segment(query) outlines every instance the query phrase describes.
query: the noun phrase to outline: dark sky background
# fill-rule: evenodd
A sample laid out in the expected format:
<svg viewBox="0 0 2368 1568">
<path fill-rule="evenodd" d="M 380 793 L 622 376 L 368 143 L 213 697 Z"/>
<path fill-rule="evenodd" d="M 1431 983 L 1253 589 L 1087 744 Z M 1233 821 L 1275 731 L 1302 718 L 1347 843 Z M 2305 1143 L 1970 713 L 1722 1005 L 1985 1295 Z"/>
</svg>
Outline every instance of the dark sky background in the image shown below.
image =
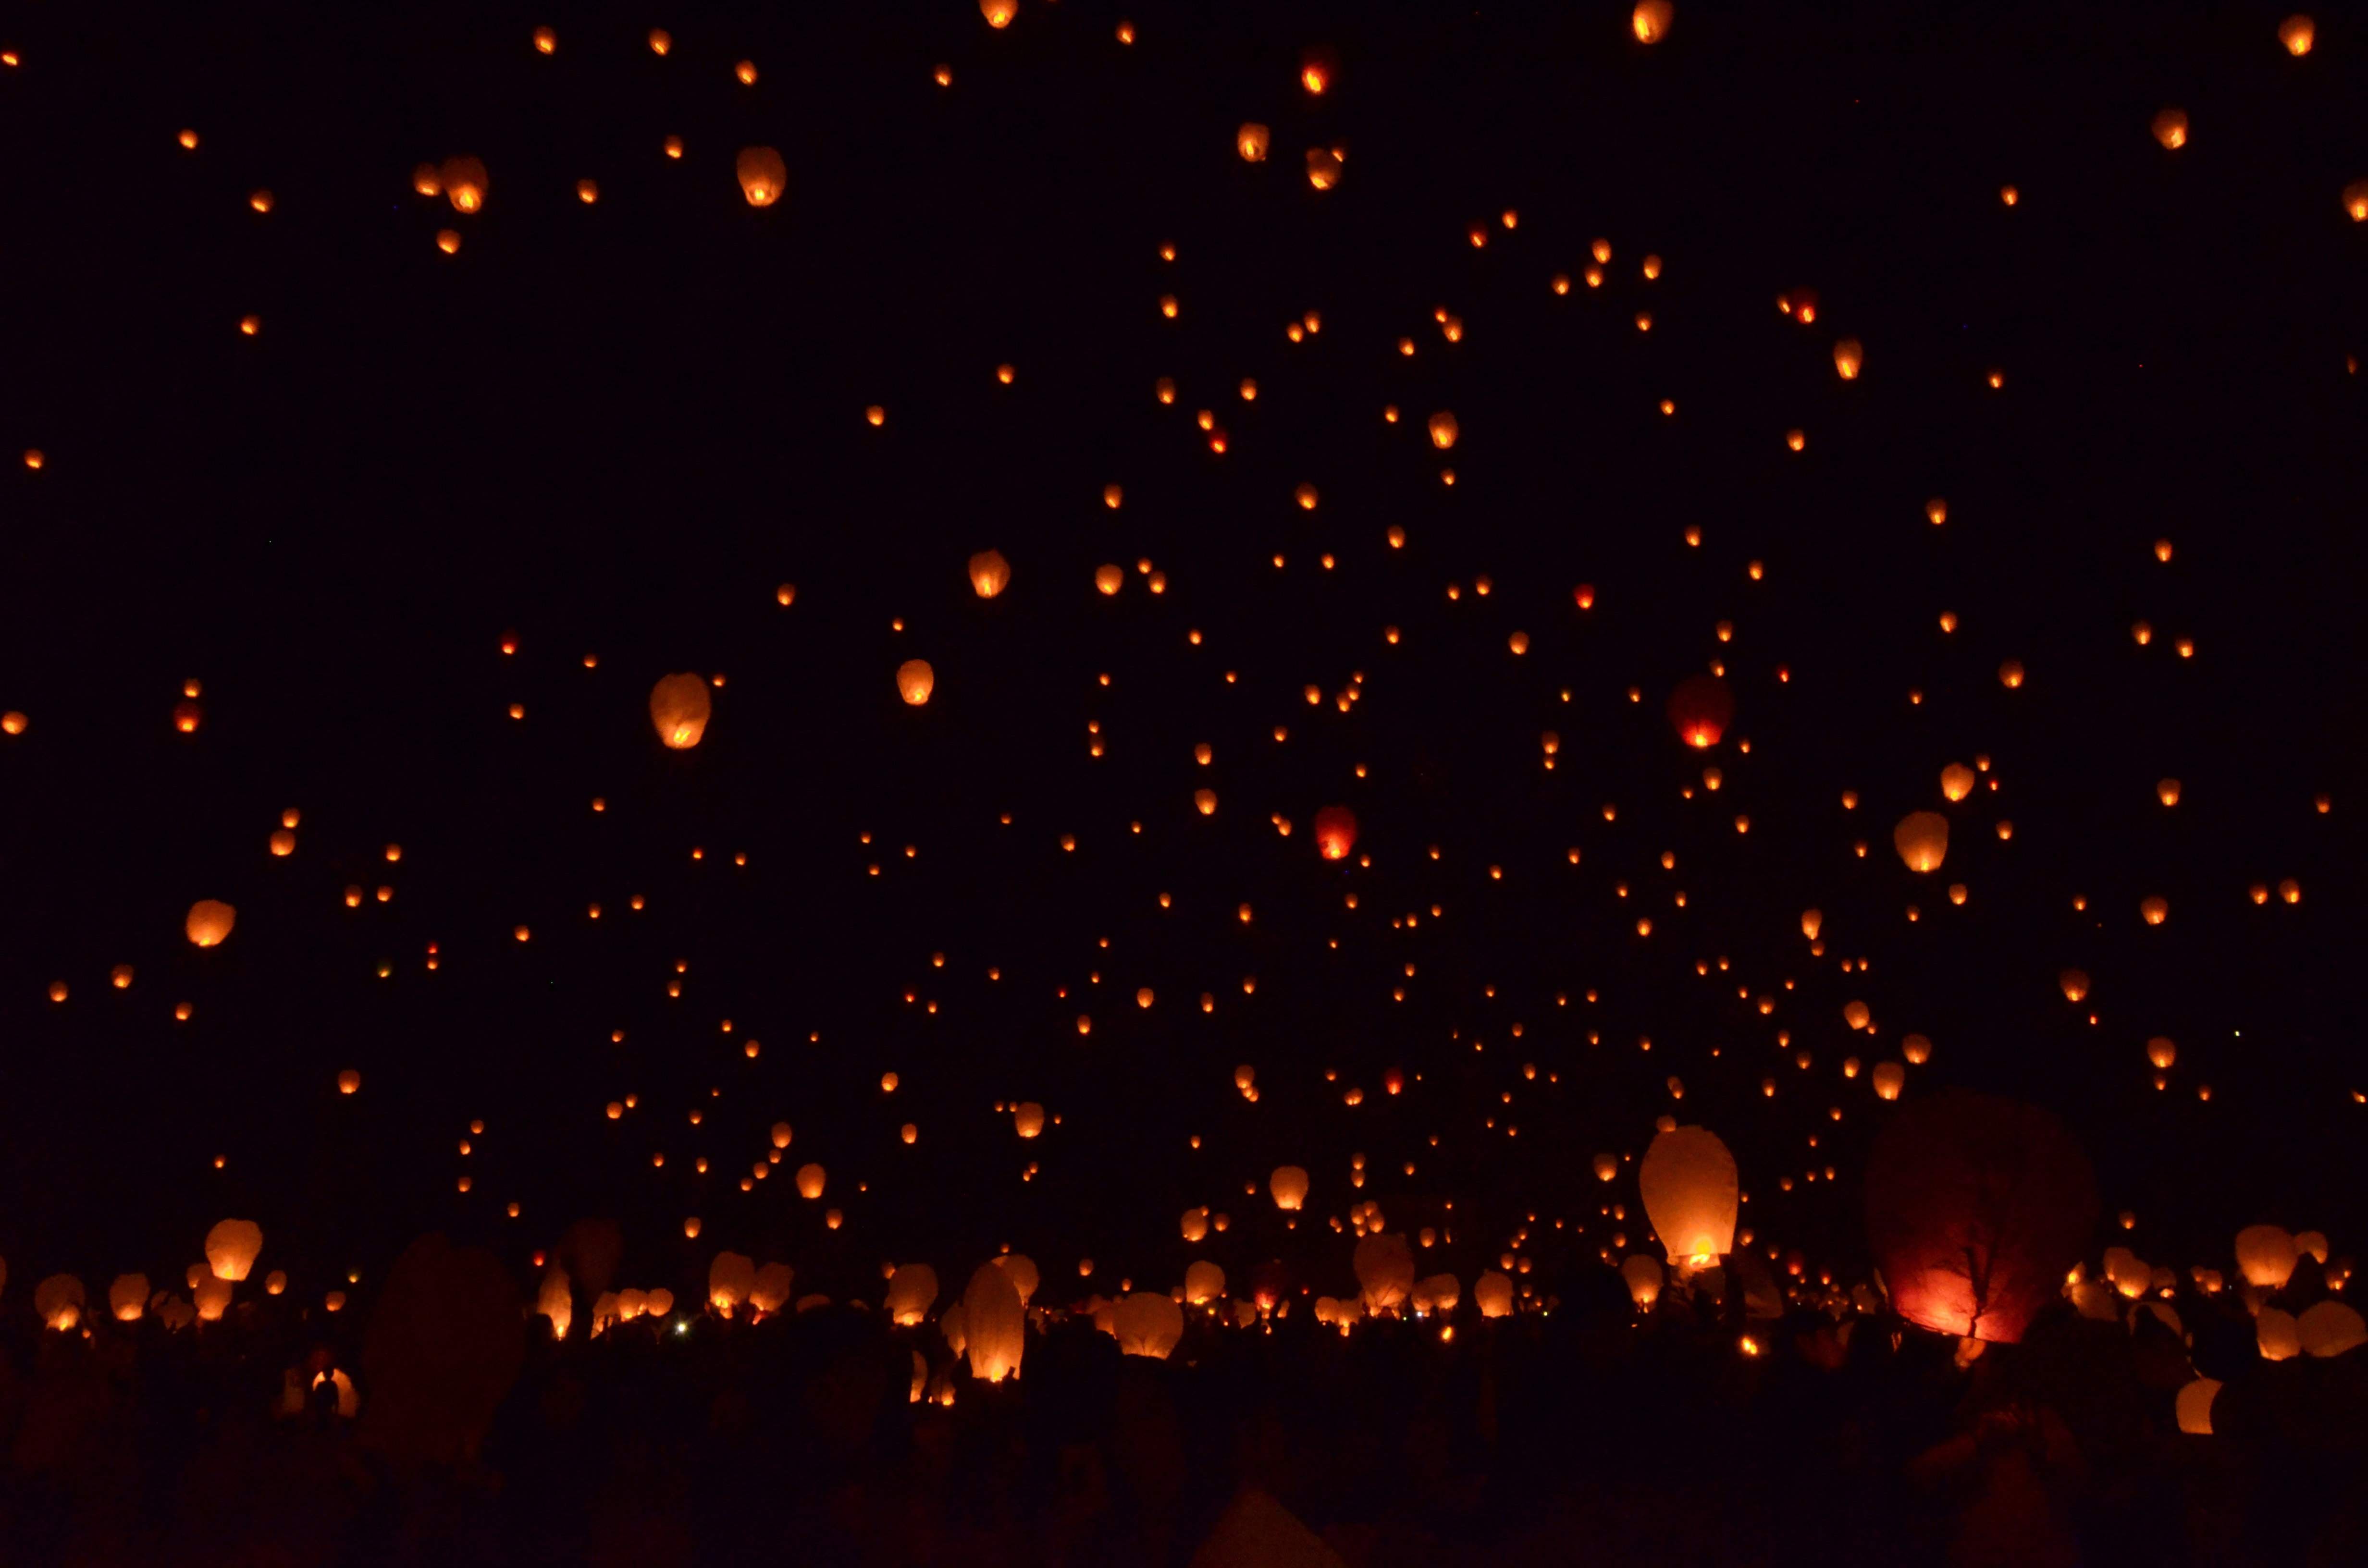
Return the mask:
<svg viewBox="0 0 2368 1568">
<path fill-rule="evenodd" d="M 2226 1266 L 2229 1235 L 2258 1219 L 2356 1237 L 2362 1219 L 2362 425 L 2368 235 L 2340 199 L 2368 169 L 2368 24 L 2328 11 L 2307 58 L 2278 46 L 2276 7 L 1681 6 L 1667 43 L 1639 47 L 1621 6 L 1216 6 L 1029 0 L 1002 32 L 959 1 L 655 15 L 606 6 L 96 10 L 43 0 L 0 19 L 0 704 L 30 719 L 0 753 L 0 1250 L 14 1275 L 179 1270 L 214 1219 L 247 1215 L 307 1293 L 438 1227 L 525 1261 L 580 1215 L 624 1221 L 628 1281 L 679 1283 L 720 1244 L 792 1261 L 814 1290 L 875 1291 L 882 1259 L 929 1258 L 950 1278 L 1009 1243 L 1068 1292 L 1078 1256 L 1165 1288 L 1193 1255 L 1345 1282 L 1349 1203 L 1456 1236 L 1422 1264 L 1471 1277 L 1523 1225 L 1548 1279 L 1645 1233 L 1632 1185 L 1588 1176 L 1595 1151 L 1640 1153 L 1663 1112 L 1716 1130 L 1737 1152 L 1756 1233 L 1848 1278 L 1862 1267 L 1855 1171 L 1887 1111 L 1840 1063 L 1934 1040 L 1907 1093 L 1962 1084 L 2038 1100 L 2073 1123 L 2149 1262 Z M 724 677 L 702 745 L 667 753 L 646 718 L 650 685 L 681 670 Z M 1662 704 L 1715 661 L 1736 718 L 1708 757 L 1676 742 Z M 466 153 L 491 172 L 477 215 L 413 193 L 412 168 Z M 1888 846 L 1914 809 L 1951 815 L 1946 869 L 1917 878 Z M 789 194 L 754 210 L 732 176 L 743 145 L 780 149 Z M 1351 806 L 1371 866 L 1320 860 L 1313 816 Z M 1314 1174 L 1309 1216 L 1286 1233 L 1263 1184 L 1287 1160 Z M 181 916 L 207 896 L 239 908 L 224 947 L 189 947 Z M 963 562 L 994 546 L 1014 568 L 1001 598 L 973 597 Z M 736 1190 L 780 1119 L 797 1134 L 779 1177 Z M 1206 1202 L 1237 1223 L 1189 1254 L 1176 1215 Z M 934 699 L 905 708 L 892 676 L 906 657 L 935 665 Z M 1027 1144 L 995 1105 L 1023 1098 L 1062 1119 Z M 1939 770 L 1981 755 L 1983 789 L 1948 806 Z M 1320 100 L 1296 81 L 1309 45 L 1340 62 Z M 1338 189 L 1310 189 L 1303 153 L 1345 151 Z M 1269 162 L 1235 155 L 1242 120 L 1273 127 Z M 2166 152 L 2147 124 L 2175 103 L 2192 134 Z M 2160 1033 L 2180 1054 L 2158 1093 L 2143 1046 Z M 286 808 L 303 813 L 294 856 L 265 847 Z M 203 683 L 199 731 L 172 724 L 186 680 Z M 787 1179 L 807 1159 L 831 1172 L 822 1204 Z M 1863 376 L 1834 374 L 1840 336 L 1864 341 Z"/>
</svg>

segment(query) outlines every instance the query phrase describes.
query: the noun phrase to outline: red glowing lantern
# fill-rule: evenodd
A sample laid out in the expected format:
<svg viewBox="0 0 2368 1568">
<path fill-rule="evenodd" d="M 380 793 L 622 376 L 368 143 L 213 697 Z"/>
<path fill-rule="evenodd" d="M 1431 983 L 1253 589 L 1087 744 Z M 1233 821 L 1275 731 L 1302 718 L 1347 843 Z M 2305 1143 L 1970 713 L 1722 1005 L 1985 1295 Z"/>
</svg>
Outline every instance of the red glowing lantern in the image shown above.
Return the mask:
<svg viewBox="0 0 2368 1568">
<path fill-rule="evenodd" d="M 1344 806 L 1328 806 L 1317 812 L 1315 825 L 1316 840 L 1323 858 L 1328 860 L 1345 859 L 1353 848 L 1358 834 L 1358 824 L 1352 812 Z"/>
<path fill-rule="evenodd" d="M 2066 1274 L 2086 1253 L 2100 1210 L 2090 1165 L 2063 1121 L 2039 1107 L 1969 1091 L 1952 1091 L 1914 1103 L 1896 1117 L 1874 1143 L 1864 1177 L 1870 1244 L 1896 1311 L 1908 1321 L 1939 1332 L 1987 1341 L 2018 1343 L 2037 1312 L 2060 1295 Z"/>
<path fill-rule="evenodd" d="M 1724 680 L 1709 676 L 1694 676 L 1679 684 L 1668 704 L 1668 717 L 1680 738 L 1690 747 L 1704 750 L 1717 744 L 1734 715 L 1734 700 Z"/>
</svg>

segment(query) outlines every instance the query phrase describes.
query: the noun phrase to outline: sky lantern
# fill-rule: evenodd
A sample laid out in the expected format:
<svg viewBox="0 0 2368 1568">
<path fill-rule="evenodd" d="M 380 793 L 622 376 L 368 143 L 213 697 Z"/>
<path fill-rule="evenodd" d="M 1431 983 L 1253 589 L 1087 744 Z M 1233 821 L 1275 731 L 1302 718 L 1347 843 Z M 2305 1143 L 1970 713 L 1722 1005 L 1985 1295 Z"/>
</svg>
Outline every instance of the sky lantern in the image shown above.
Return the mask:
<svg viewBox="0 0 2368 1568">
<path fill-rule="evenodd" d="M 746 1300 L 754 1286 L 756 1267 L 753 1258 L 746 1255 L 723 1250 L 711 1262 L 708 1295 L 709 1303 L 716 1311 L 727 1316 L 733 1315 Z"/>
<path fill-rule="evenodd" d="M 1258 163 L 1265 161 L 1270 146 L 1270 131 L 1267 125 L 1256 122 L 1244 122 L 1239 126 L 1236 135 L 1236 149 L 1244 162 Z"/>
<path fill-rule="evenodd" d="M 2218 1381 L 2198 1377 L 2180 1389 L 2175 1401 L 2175 1415 L 2180 1431 L 2184 1434 L 2207 1436 L 2213 1434 L 2212 1411 L 2214 1400 L 2224 1385 Z"/>
<path fill-rule="evenodd" d="M 1961 764 L 1952 763 L 1943 768 L 1941 775 L 1941 785 L 1943 795 L 1951 803 L 1962 801 L 1973 791 L 1976 781 L 1974 771 Z"/>
<path fill-rule="evenodd" d="M 1225 1287 L 1224 1270 L 1212 1260 L 1199 1259 L 1190 1264 L 1187 1270 L 1184 1285 L 1186 1303 L 1193 1305 L 1207 1305 L 1222 1296 Z"/>
<path fill-rule="evenodd" d="M 1180 1306 L 1168 1295 L 1154 1291 L 1133 1291 L 1124 1296 L 1116 1303 L 1110 1324 L 1123 1354 L 1167 1359 L 1181 1337 L 1185 1322 Z"/>
<path fill-rule="evenodd" d="M 1330 190 L 1338 184 L 1341 175 L 1343 160 L 1335 150 L 1315 146 L 1306 151 L 1305 161 L 1307 178 L 1312 187 L 1319 191 Z"/>
<path fill-rule="evenodd" d="M 2059 972 L 2059 986 L 2066 1000 L 2076 1004 L 2084 1000 L 2091 988 L 2090 978 L 2085 971 L 2067 967 Z"/>
<path fill-rule="evenodd" d="M 1309 1176 L 1304 1168 L 1292 1165 L 1277 1167 L 1271 1174 L 1269 1185 L 1270 1193 L 1278 1209 L 1287 1211 L 1297 1211 L 1303 1208 L 1309 1187 Z"/>
<path fill-rule="evenodd" d="M 1699 1267 L 1733 1250 L 1739 1197 L 1737 1168 L 1732 1153 L 1717 1136 L 1698 1126 L 1683 1126 L 1657 1133 L 1639 1167 L 1639 1184 L 1647 1216 L 1672 1262 L 1691 1260 Z"/>
<path fill-rule="evenodd" d="M 72 1331 L 80 1324 L 85 1299 L 84 1289 L 79 1279 L 72 1275 L 60 1274 L 46 1278 L 36 1286 L 34 1299 L 35 1311 L 48 1328 L 63 1333 Z"/>
<path fill-rule="evenodd" d="M 233 929 L 236 913 L 233 906 L 220 901 L 208 899 L 199 901 L 191 905 L 185 919 L 185 931 L 188 940 L 199 948 L 211 948 L 224 941 Z"/>
<path fill-rule="evenodd" d="M 2235 1240 L 2235 1253 L 2239 1268 L 2248 1284 L 2270 1291 L 2284 1288 L 2300 1256 L 2293 1236 L 2279 1226 L 2259 1223 L 2240 1231 Z"/>
<path fill-rule="evenodd" d="M 735 159 L 735 174 L 747 204 L 757 209 L 773 205 L 785 191 L 787 176 L 786 166 L 780 152 L 768 146 L 752 145 L 742 149 Z"/>
<path fill-rule="evenodd" d="M 1338 53 L 1327 45 L 1313 45 L 1303 51 L 1300 73 L 1301 85 L 1311 97 L 1320 97 L 1326 92 L 1338 68 Z"/>
<path fill-rule="evenodd" d="M 913 706 L 926 705 L 929 699 L 934 687 L 934 670 L 928 661 L 916 658 L 905 661 L 898 667 L 895 677 L 899 693 L 906 704 Z"/>
<path fill-rule="evenodd" d="M 1895 848 L 1909 869 L 1921 874 L 1938 869 L 1945 859 L 1948 845 L 1948 820 L 1937 812 L 1918 811 L 1903 817 L 1894 829 Z"/>
<path fill-rule="evenodd" d="M 2313 1358 L 2328 1358 L 2341 1355 L 2368 1341 L 2368 1323 L 2356 1309 L 2340 1301 L 2327 1298 L 2300 1312 L 2295 1324 L 2301 1349 Z"/>
<path fill-rule="evenodd" d="M 1931 1041 L 1921 1033 L 1910 1033 L 1903 1037 L 1901 1044 L 1902 1054 L 1908 1065 L 1922 1065 L 1930 1060 L 1932 1049 Z"/>
<path fill-rule="evenodd" d="M 1018 10 L 1017 0 L 979 0 L 979 7 L 982 15 L 991 28 L 999 30 L 1008 27 L 1015 17 Z"/>
<path fill-rule="evenodd" d="M 2170 106 L 2159 111 L 2152 120 L 2150 129 L 2155 139 L 2167 150 L 2178 150 L 2187 143 L 2189 133 L 2189 120 L 2184 109 Z"/>
<path fill-rule="evenodd" d="M 1105 596 L 1114 596 L 1119 592 L 1124 582 L 1124 574 L 1121 568 L 1113 563 L 1105 563 L 1097 568 L 1094 580 L 1098 591 Z"/>
<path fill-rule="evenodd" d="M 928 1312 L 939 1294 L 939 1285 L 933 1269 L 925 1263 L 898 1266 L 888 1283 L 884 1305 L 893 1322 L 903 1326 L 916 1326 L 924 1322 Z"/>
<path fill-rule="evenodd" d="M 1839 376 L 1845 381 L 1857 379 L 1863 365 L 1863 350 L 1860 341 L 1852 336 L 1838 340 L 1833 349 L 1833 358 Z"/>
<path fill-rule="evenodd" d="M 826 1176 L 825 1168 L 818 1163 L 809 1163 L 800 1167 L 796 1174 L 796 1186 L 802 1197 L 809 1200 L 819 1199 L 825 1189 Z"/>
<path fill-rule="evenodd" d="M 1649 45 L 1656 44 L 1667 39 L 1673 21 L 1674 7 L 1670 0 L 1640 0 L 1632 12 L 1631 24 L 1634 37 L 1641 42 Z"/>
<path fill-rule="evenodd" d="M 1025 1347 L 1026 1314 L 1019 1290 L 1007 1272 L 992 1262 L 982 1264 L 973 1274 L 960 1304 L 964 1347 L 973 1376 L 989 1383 L 1019 1375 Z"/>
<path fill-rule="evenodd" d="M 1010 571 L 1008 563 L 999 551 L 991 549 L 973 555 L 968 562 L 968 574 L 974 592 L 979 598 L 991 599 L 998 596 L 1009 584 Z"/>
<path fill-rule="evenodd" d="M 109 1307 L 111 1314 L 119 1321 L 129 1322 L 136 1321 L 143 1315 L 150 1294 L 149 1281 L 145 1275 L 134 1273 L 119 1276 L 112 1283 L 109 1290 Z"/>
<path fill-rule="evenodd" d="M 2315 22 L 2308 14 L 2297 13 L 2287 17 L 2280 25 L 2277 34 L 2280 41 L 2292 56 L 2300 57 L 2309 53 L 2315 41 Z"/>
<path fill-rule="evenodd" d="M 1816 940 L 1822 926 L 1823 916 L 1821 910 L 1813 907 L 1804 911 L 1800 922 L 1800 926 L 1804 937 L 1813 942 Z"/>
<path fill-rule="evenodd" d="M 1901 1316 L 1935 1332 L 1993 1342 L 2018 1342 L 2033 1317 L 2059 1295 L 2066 1275 L 2086 1251 L 2099 1211 L 2091 1168 L 2068 1129 L 2050 1112 L 2017 1101 L 1963 1090 L 1952 1090 L 1908 1104 L 1875 1140 L 1865 1169 L 1864 1187 L 1870 1248 Z"/>
<path fill-rule="evenodd" d="M 773 1261 L 758 1267 L 749 1296 L 749 1302 L 757 1311 L 768 1314 L 778 1313 L 790 1303 L 794 1276 L 789 1265 Z"/>
<path fill-rule="evenodd" d="M 1182 1239 L 1189 1244 L 1196 1244 L 1205 1239 L 1210 1233 L 1210 1211 L 1205 1205 L 1184 1210 L 1179 1221 L 1179 1229 Z"/>
<path fill-rule="evenodd" d="M 1722 678 L 1698 674 L 1681 682 L 1671 694 L 1667 710 L 1668 720 L 1684 744 L 1699 750 L 1716 745 L 1733 717 L 1734 704 L 1731 693 Z"/>
<path fill-rule="evenodd" d="M 2150 1064 L 2159 1071 L 2168 1071 L 2176 1063 L 2178 1048 L 2169 1037 L 2157 1036 L 2149 1039 L 2146 1044 L 2146 1054 Z"/>
<path fill-rule="evenodd" d="M 262 1231 L 253 1221 L 223 1220 L 213 1226 L 205 1238 L 204 1248 L 209 1266 L 215 1276 L 230 1282 L 243 1281 L 248 1277 L 262 1244 Z"/>
<path fill-rule="evenodd" d="M 1496 1318 L 1510 1316 L 1513 1306 L 1513 1287 L 1509 1275 L 1495 1270 L 1482 1272 L 1475 1281 L 1474 1290 L 1474 1299 L 1484 1318 Z"/>
<path fill-rule="evenodd" d="M 1879 1098 L 1887 1101 L 1896 1101 L 1905 1085 L 1906 1076 L 1904 1065 L 1896 1062 L 1885 1061 L 1876 1064 L 1872 1074 L 1873 1085 Z"/>
<path fill-rule="evenodd" d="M 1460 426 L 1452 412 L 1442 410 L 1431 415 L 1428 424 L 1429 434 L 1435 448 L 1441 450 L 1451 449 L 1455 444 L 1460 435 Z"/>
<path fill-rule="evenodd" d="M 649 702 L 651 719 L 664 744 L 670 749 L 689 749 L 699 744 L 712 710 L 707 680 L 695 674 L 678 673 L 662 677 L 653 688 Z"/>
<path fill-rule="evenodd" d="M 484 164 L 474 156 L 457 156 L 445 161 L 436 175 L 442 191 L 455 210 L 472 215 L 481 210 L 489 190 L 489 182 Z"/>
<path fill-rule="evenodd" d="M 1623 1259 L 1620 1271 L 1636 1306 L 1642 1310 L 1650 1311 L 1656 1303 L 1664 1285 L 1665 1276 L 1662 1264 L 1646 1253 L 1635 1253 Z"/>
<path fill-rule="evenodd" d="M 1406 1304 L 1416 1278 L 1415 1264 L 1404 1236 L 1396 1234 L 1366 1235 L 1355 1247 L 1352 1260 L 1368 1315 L 1397 1311 Z"/>
<path fill-rule="evenodd" d="M 1021 1103 L 1014 1108 L 1014 1121 L 1016 1133 L 1022 1139 L 1032 1139 L 1042 1134 L 1045 1122 L 1045 1113 L 1042 1105 L 1032 1101 Z"/>
<path fill-rule="evenodd" d="M 1607 1152 L 1596 1153 L 1591 1164 L 1592 1174 L 1601 1182 L 1609 1183 L 1616 1177 L 1620 1165 L 1619 1158 Z"/>
<path fill-rule="evenodd" d="M 1315 838 L 1322 857 L 1327 860 L 1343 860 L 1349 855 L 1357 840 L 1358 825 L 1354 813 L 1348 807 L 1336 805 L 1323 808 L 1317 812 L 1315 823 Z"/>
<path fill-rule="evenodd" d="M 2355 222 L 2368 222 L 2368 180 L 2356 180 L 2345 186 L 2341 193 L 2341 203 L 2348 216 Z"/>
</svg>

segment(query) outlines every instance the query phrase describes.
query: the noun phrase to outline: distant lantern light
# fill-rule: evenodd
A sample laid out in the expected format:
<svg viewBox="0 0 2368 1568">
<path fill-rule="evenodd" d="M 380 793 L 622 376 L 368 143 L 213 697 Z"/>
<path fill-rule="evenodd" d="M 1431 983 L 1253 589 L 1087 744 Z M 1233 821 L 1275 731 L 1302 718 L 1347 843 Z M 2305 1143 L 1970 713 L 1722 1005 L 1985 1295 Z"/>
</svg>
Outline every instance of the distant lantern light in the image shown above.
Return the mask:
<svg viewBox="0 0 2368 1568">
<path fill-rule="evenodd" d="M 2189 136 L 2189 120 L 2184 109 L 2169 106 L 2158 112 L 2151 123 L 2151 131 L 2155 139 L 2167 150 L 2177 150 L 2186 145 Z"/>
<path fill-rule="evenodd" d="M 185 931 L 188 940 L 199 948 L 212 948 L 227 938 L 234 925 L 236 912 L 233 906 L 219 900 L 199 900 L 191 905 L 185 919 Z"/>
<path fill-rule="evenodd" d="M 1247 163 L 1260 163 L 1266 160 L 1270 144 L 1270 133 L 1268 126 L 1256 122 L 1244 122 L 1236 131 L 1236 148 L 1241 158 Z"/>
<path fill-rule="evenodd" d="M 1278 1209 L 1287 1211 L 1297 1211 L 1303 1209 L 1309 1188 L 1309 1174 L 1303 1168 L 1291 1165 L 1277 1167 L 1271 1174 L 1269 1183 L 1270 1194 Z"/>
<path fill-rule="evenodd" d="M 1863 364 L 1863 348 L 1857 338 L 1845 338 L 1838 341 L 1833 349 L 1833 358 L 1839 375 L 1844 380 L 1856 380 L 1860 374 Z"/>
<path fill-rule="evenodd" d="M 1920 874 L 1937 870 L 1945 859 L 1948 845 L 1948 821 L 1937 812 L 1918 811 L 1902 818 L 1894 829 L 1895 848 L 1908 869 Z"/>
<path fill-rule="evenodd" d="M 973 555 L 968 563 L 969 579 L 977 597 L 983 599 L 991 599 L 998 596 L 1008 585 L 1011 574 L 1008 562 L 998 551 L 991 549 Z"/>
<path fill-rule="evenodd" d="M 1657 44 L 1668 37 L 1673 21 L 1674 7 L 1670 0 L 1639 0 L 1631 16 L 1632 31 L 1638 41 L 1647 45 Z"/>
<path fill-rule="evenodd" d="M 1354 847 L 1359 831 L 1357 820 L 1352 811 L 1346 806 L 1325 807 L 1317 812 L 1315 824 L 1315 839 L 1322 856 L 1326 860 L 1344 860 Z"/>
<path fill-rule="evenodd" d="M 694 673 L 677 673 L 666 676 L 654 686 L 649 701 L 650 717 L 664 744 L 670 749 L 689 749 L 699 745 L 712 710 L 707 681 Z"/>
<path fill-rule="evenodd" d="M 1430 438 L 1435 448 L 1443 450 L 1452 449 L 1460 436 L 1460 426 L 1452 412 L 1442 410 L 1430 416 L 1428 426 Z"/>
<path fill-rule="evenodd" d="M 920 706 L 928 703 L 934 687 L 934 670 L 928 661 L 916 658 L 904 662 L 896 671 L 896 685 L 904 701 L 908 705 Z"/>
<path fill-rule="evenodd" d="M 2315 22 L 2307 14 L 2297 13 L 2285 18 L 2279 27 L 2278 39 L 2292 56 L 2298 58 L 2311 52 L 2315 40 Z"/>
<path fill-rule="evenodd" d="M 1734 699 L 1725 682 L 1717 677 L 1697 675 L 1679 684 L 1668 702 L 1668 718 L 1686 745 L 1703 750 L 1716 745 L 1734 715 Z"/>
<path fill-rule="evenodd" d="M 473 214 L 482 210 L 489 191 L 489 180 L 484 164 L 474 156 L 458 156 L 447 160 L 437 173 L 443 193 L 454 210 L 464 214 Z"/>
<path fill-rule="evenodd" d="M 746 202 L 752 207 L 762 208 L 774 204 L 786 190 L 787 169 L 780 153 L 769 146 L 753 145 L 741 150 L 735 162 L 735 173 Z"/>
</svg>

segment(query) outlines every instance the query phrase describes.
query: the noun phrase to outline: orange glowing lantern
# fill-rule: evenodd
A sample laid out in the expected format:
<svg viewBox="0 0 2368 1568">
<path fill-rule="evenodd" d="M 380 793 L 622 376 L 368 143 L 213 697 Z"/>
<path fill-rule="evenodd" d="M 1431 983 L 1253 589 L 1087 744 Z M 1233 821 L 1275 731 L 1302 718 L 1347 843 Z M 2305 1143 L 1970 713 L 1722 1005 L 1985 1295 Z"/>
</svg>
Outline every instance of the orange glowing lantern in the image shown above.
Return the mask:
<svg viewBox="0 0 2368 1568">
<path fill-rule="evenodd" d="M 746 200 L 751 207 L 765 208 L 774 204 L 786 190 L 787 169 L 780 152 L 768 146 L 753 145 L 742 149 L 735 161 L 735 173 Z"/>
<path fill-rule="evenodd" d="M 1684 744 L 1702 750 L 1716 745 L 1734 715 L 1733 697 L 1722 678 L 1697 675 L 1679 684 L 1668 702 L 1667 715 Z"/>
<path fill-rule="evenodd" d="M 1865 1198 L 1871 1249 L 1902 1317 L 1936 1332 L 1992 1342 L 2017 1342 L 2038 1312 L 2059 1296 L 2066 1276 L 2085 1251 L 2099 1211 L 2090 1165 L 2067 1128 L 2049 1112 L 2014 1101 L 1961 1089 L 1908 1104 L 1877 1138 L 1865 1170 Z"/>
<path fill-rule="evenodd" d="M 707 682 L 697 674 L 678 673 L 665 676 L 655 685 L 649 701 L 651 718 L 664 744 L 670 749 L 689 749 L 699 744 L 712 710 Z"/>
<path fill-rule="evenodd" d="M 1317 812 L 1315 825 L 1315 838 L 1323 858 L 1328 860 L 1345 859 L 1352 850 L 1358 835 L 1358 824 L 1354 813 L 1346 806 L 1325 807 Z"/>
</svg>

